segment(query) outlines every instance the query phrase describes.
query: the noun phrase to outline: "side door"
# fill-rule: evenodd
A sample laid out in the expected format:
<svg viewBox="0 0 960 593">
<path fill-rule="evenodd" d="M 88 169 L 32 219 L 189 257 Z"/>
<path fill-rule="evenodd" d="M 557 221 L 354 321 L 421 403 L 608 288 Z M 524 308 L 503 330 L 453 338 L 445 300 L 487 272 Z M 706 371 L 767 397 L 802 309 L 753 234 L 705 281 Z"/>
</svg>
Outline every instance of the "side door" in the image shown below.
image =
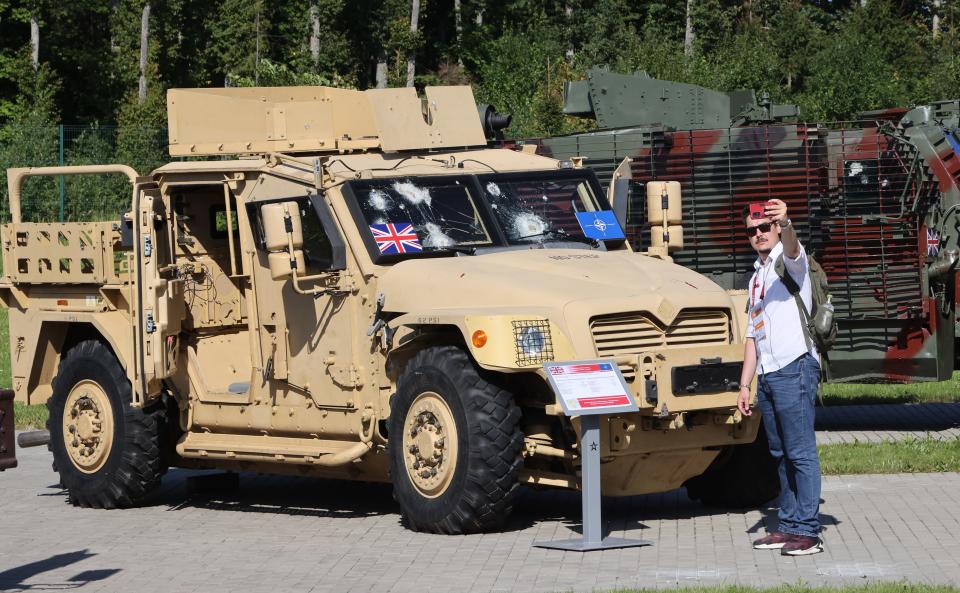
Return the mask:
<svg viewBox="0 0 960 593">
<path fill-rule="evenodd" d="M 357 359 L 360 349 L 359 341 L 367 326 L 360 327 L 356 300 L 344 287 L 347 269 L 345 243 L 322 196 L 313 195 L 255 201 L 249 205 L 248 215 L 254 230 L 257 259 L 255 283 L 258 314 L 262 330 L 260 337 L 263 377 L 276 381 L 273 390 L 312 399 L 317 406 L 350 409 L 357 402 L 357 390 L 363 387 L 363 372 Z M 297 234 L 303 237 L 295 244 L 298 279 L 285 275 L 274 274 L 277 262 L 289 266 L 290 260 L 285 243 L 269 245 L 264 232 L 265 209 L 284 204 L 299 214 Z M 295 407 L 298 398 L 288 396 L 277 399 Z"/>
<path fill-rule="evenodd" d="M 132 291 L 134 319 L 134 403 L 145 404 L 160 393 L 160 381 L 176 372 L 181 328 L 185 313 L 184 281 L 176 276 L 176 257 L 173 236 L 173 221 L 169 204 L 154 181 L 142 180 L 135 185 L 132 231 L 135 284 Z"/>
</svg>

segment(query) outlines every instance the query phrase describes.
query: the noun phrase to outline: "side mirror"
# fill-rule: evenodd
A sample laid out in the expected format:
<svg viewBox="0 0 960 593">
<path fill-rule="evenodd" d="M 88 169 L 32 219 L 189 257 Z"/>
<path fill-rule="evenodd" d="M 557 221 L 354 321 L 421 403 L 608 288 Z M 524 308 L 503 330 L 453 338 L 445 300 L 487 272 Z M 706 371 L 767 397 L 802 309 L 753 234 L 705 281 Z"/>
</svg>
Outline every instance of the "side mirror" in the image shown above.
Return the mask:
<svg viewBox="0 0 960 593">
<path fill-rule="evenodd" d="M 293 246 L 296 250 L 302 248 L 303 240 L 302 225 L 298 203 L 293 201 L 286 202 L 272 203 L 261 206 L 261 218 L 264 232 L 265 248 L 269 251 L 282 251 L 288 249 L 288 232 L 292 234 Z"/>
<path fill-rule="evenodd" d="M 302 222 L 298 203 L 293 201 L 273 203 L 261 206 L 260 213 L 263 227 L 265 248 L 268 252 L 268 263 L 273 279 L 278 280 L 292 276 L 296 273 L 302 273 L 305 269 L 305 258 L 302 250 L 303 242 Z"/>
<path fill-rule="evenodd" d="M 268 254 L 268 264 L 270 269 L 271 275 L 274 280 L 279 280 L 292 277 L 295 270 L 303 270 L 305 267 L 305 260 L 303 250 L 295 250 L 292 256 L 285 252 L 272 252 Z"/>
<path fill-rule="evenodd" d="M 647 221 L 651 226 L 651 242 L 650 253 L 659 257 L 667 257 L 669 253 L 682 249 L 684 244 L 683 239 L 682 214 L 681 187 L 679 182 L 674 181 L 658 182 L 647 183 Z"/>
<path fill-rule="evenodd" d="M 670 225 L 666 227 L 657 225 L 651 227 L 651 247 L 658 248 L 665 248 L 670 252 L 682 249 L 684 245 L 683 234 L 683 227 L 679 225 Z"/>
<path fill-rule="evenodd" d="M 649 182 L 646 187 L 647 191 L 647 222 L 652 225 L 666 226 L 672 224 L 680 224 L 682 217 L 681 187 L 679 182 L 675 181 L 658 182 Z"/>
</svg>

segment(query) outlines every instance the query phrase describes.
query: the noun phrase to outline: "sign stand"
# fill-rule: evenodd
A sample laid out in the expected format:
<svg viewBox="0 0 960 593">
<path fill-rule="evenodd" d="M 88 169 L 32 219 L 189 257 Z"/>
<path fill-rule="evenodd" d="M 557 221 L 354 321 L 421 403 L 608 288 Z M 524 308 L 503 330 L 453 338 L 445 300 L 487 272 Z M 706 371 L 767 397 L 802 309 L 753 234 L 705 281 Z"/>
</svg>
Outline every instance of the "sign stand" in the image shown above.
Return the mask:
<svg viewBox="0 0 960 593">
<path fill-rule="evenodd" d="M 601 516 L 600 443 L 600 415 L 615 412 L 634 411 L 638 409 L 616 365 L 606 361 L 585 361 L 564 364 L 549 363 L 544 365 L 551 384 L 558 395 L 565 413 L 569 416 L 578 415 L 581 421 L 581 451 L 582 537 L 548 542 L 533 542 L 534 547 L 584 552 L 588 551 L 653 545 L 653 541 L 607 537 L 603 537 L 603 524 Z"/>
</svg>

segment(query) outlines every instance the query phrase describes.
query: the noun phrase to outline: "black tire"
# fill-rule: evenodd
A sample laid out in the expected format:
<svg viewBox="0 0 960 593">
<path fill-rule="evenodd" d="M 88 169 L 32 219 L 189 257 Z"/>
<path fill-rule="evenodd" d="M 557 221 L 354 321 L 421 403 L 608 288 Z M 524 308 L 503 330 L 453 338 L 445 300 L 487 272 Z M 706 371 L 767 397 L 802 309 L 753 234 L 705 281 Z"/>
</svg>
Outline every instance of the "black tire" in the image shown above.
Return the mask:
<svg viewBox="0 0 960 593">
<path fill-rule="evenodd" d="M 62 487 L 67 489 L 70 502 L 78 506 L 101 508 L 119 508 L 132 506 L 159 486 L 164 469 L 160 449 L 160 419 L 163 409 L 145 410 L 131 406 L 132 389 L 123 369 L 110 349 L 99 340 L 88 340 L 75 344 L 62 359 L 53 383 L 53 392 L 48 402 L 49 417 L 47 427 L 51 435 L 48 447 L 53 454 L 55 470 L 59 473 Z M 68 429 L 64 429 L 64 415 L 81 408 L 90 409 L 91 401 L 96 403 L 98 397 L 104 401 L 97 407 L 99 426 L 111 425 L 112 430 L 96 433 L 110 439 L 110 446 L 96 457 L 99 461 L 83 470 L 72 455 L 77 455 L 78 448 L 67 441 L 80 442 L 73 435 L 79 434 L 76 424 L 68 424 Z M 95 385 L 90 393 L 99 393 L 91 398 L 79 392 L 69 410 L 65 408 L 73 391 L 83 389 L 81 385 Z M 68 431 L 72 425 L 74 433 Z"/>
<path fill-rule="evenodd" d="M 488 531 L 500 526 L 511 511 L 518 489 L 518 475 L 523 464 L 521 453 L 524 438 L 519 425 L 520 413 L 512 394 L 484 378 L 463 350 L 454 346 L 427 348 L 414 356 L 399 379 L 397 392 L 392 401 L 389 429 L 390 466 L 394 493 L 406 525 L 416 531 L 450 534 L 460 534 Z M 445 489 L 431 496 L 422 482 L 418 485 L 408 468 L 424 457 L 404 447 L 404 432 L 411 435 L 421 428 L 417 421 L 423 414 L 407 417 L 414 403 L 419 407 L 426 398 L 436 403 L 439 396 L 446 405 L 456 428 L 456 454 L 445 457 L 437 465 L 447 481 Z M 449 435 L 449 427 L 440 427 Z"/>
<path fill-rule="evenodd" d="M 779 496 L 780 488 L 777 462 L 770 453 L 764 428 L 761 422 L 757 437 L 753 443 L 727 447 L 708 468 L 704 473 L 689 480 L 684 484 L 689 497 L 711 507 L 734 509 L 757 508 Z"/>
</svg>

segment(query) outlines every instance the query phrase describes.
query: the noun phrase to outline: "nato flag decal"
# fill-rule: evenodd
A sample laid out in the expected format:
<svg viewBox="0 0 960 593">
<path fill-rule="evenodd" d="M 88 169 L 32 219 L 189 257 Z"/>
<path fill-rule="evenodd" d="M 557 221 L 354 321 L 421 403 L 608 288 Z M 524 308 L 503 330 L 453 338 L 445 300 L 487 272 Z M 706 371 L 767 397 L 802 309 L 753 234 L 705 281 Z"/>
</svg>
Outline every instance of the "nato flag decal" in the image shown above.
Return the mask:
<svg viewBox="0 0 960 593">
<path fill-rule="evenodd" d="M 608 211 L 581 212 L 576 213 L 578 221 L 586 237 L 599 240 L 620 240 L 625 239 L 625 235 L 613 211 Z"/>
</svg>

